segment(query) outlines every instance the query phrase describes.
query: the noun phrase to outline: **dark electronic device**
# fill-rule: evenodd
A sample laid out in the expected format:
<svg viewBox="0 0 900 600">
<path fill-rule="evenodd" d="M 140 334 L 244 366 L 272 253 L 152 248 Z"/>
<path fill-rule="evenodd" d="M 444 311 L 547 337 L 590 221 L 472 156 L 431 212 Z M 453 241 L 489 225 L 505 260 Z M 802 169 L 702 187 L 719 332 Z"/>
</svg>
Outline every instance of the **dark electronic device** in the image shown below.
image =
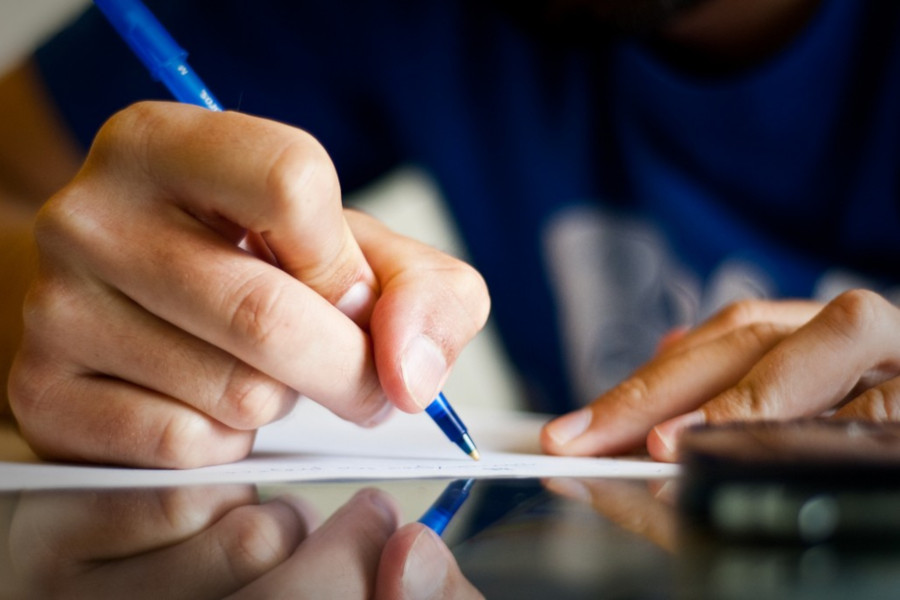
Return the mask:
<svg viewBox="0 0 900 600">
<path fill-rule="evenodd" d="M 687 430 L 680 440 L 679 451 L 684 472 L 679 503 L 686 514 L 719 534 L 734 538 L 800 542 L 804 544 L 851 540 L 898 545 L 900 537 L 900 423 L 808 419 L 794 421 L 746 423 L 698 427 Z"/>
</svg>

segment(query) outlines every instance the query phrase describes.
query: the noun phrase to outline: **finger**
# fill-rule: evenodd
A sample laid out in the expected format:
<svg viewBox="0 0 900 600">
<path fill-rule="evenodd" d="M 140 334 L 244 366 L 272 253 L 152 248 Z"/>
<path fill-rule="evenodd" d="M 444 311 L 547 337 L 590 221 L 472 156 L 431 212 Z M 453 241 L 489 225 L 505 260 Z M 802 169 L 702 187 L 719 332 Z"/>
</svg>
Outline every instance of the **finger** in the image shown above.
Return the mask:
<svg viewBox="0 0 900 600">
<path fill-rule="evenodd" d="M 111 597 L 182 598 L 221 597 L 236 590 L 268 572 L 286 559 L 306 535 L 306 527 L 301 516 L 286 502 L 272 501 L 262 505 L 245 505 L 236 507 L 191 537 L 169 539 L 167 544 L 133 555 L 87 561 L 76 570 L 45 571 L 42 582 L 35 581 L 46 590 L 51 589 L 66 597 Z"/>
<path fill-rule="evenodd" d="M 307 526 L 302 516 L 287 502 L 274 500 L 261 505 L 248 505 L 236 508 L 210 527 L 191 538 L 153 552 L 107 563 L 91 571 L 78 582 L 80 587 L 87 590 L 104 590 L 103 597 L 127 597 L 139 590 L 139 595 L 148 598 L 221 598 L 242 588 L 281 565 L 307 536 Z"/>
<path fill-rule="evenodd" d="M 596 400 L 588 407 L 563 416 L 545 425 L 541 434 L 542 448 L 552 454 L 579 455 L 614 454 L 630 450 L 642 444 L 653 426 L 665 420 L 693 409 L 737 382 L 765 353 L 793 331 L 793 327 L 764 323 L 754 323 L 684 351 L 660 355 L 638 370 L 630 377 Z"/>
<path fill-rule="evenodd" d="M 110 217 L 120 231 L 102 236 L 105 240 L 128 240 L 127 244 L 97 241 L 94 221 L 78 224 L 66 218 L 61 206 L 49 212 L 42 226 L 47 261 L 53 261 L 60 277 L 80 281 L 88 276 L 79 274 L 82 264 L 70 264 L 73 255 L 84 258 L 97 275 L 148 311 L 183 330 L 219 348 L 257 370 L 328 407 L 338 415 L 355 422 L 367 422 L 382 411 L 386 401 L 377 378 L 367 334 L 313 290 L 286 273 L 236 247 L 187 216 L 174 224 L 170 215 L 153 213 L 126 219 Z M 139 338 L 128 341 L 142 349 L 149 345 Z"/>
<path fill-rule="evenodd" d="M 192 106 L 169 103 L 139 103 L 114 116 L 100 131 L 85 168 L 89 174 L 97 165 L 130 174 L 132 180 L 145 181 L 150 198 L 135 198 L 128 201 L 153 202 L 160 192 L 168 193 L 174 203 L 207 224 L 220 223 L 222 219 L 259 234 L 284 270 L 303 281 L 335 305 L 358 283 L 366 284 L 373 293 L 377 283 L 343 217 L 339 182 L 331 160 L 320 144 L 307 133 L 286 125 L 233 112 L 213 113 Z"/>
<path fill-rule="evenodd" d="M 102 492 L 52 492 L 40 491 L 23 493 L 9 528 L 10 542 L 16 549 L 15 558 L 20 571 L 44 578 L 49 573 L 61 572 L 71 575 L 92 569 L 100 562 L 140 554 L 171 545 L 174 540 L 188 539 L 210 527 L 231 510 L 258 501 L 253 486 L 228 485 L 213 487 L 188 487 L 156 490 L 113 490 Z"/>
<path fill-rule="evenodd" d="M 236 461 L 249 455 L 255 436 L 254 431 L 232 429 L 194 409 L 156 392 L 124 382 L 92 375 L 60 373 L 52 364 L 37 368 L 27 359 L 27 349 L 22 349 L 14 369 L 25 370 L 24 364 L 31 363 L 28 374 L 14 373 L 18 386 L 14 411 L 24 438 L 38 455 L 50 459 L 79 462 L 110 463 L 140 467 L 169 468 L 188 468 Z"/>
<path fill-rule="evenodd" d="M 388 495 L 376 489 L 363 489 L 337 511 L 318 529 L 311 533 L 287 561 L 268 574 L 258 579 L 235 594 L 235 598 L 288 597 L 313 598 L 372 598 L 379 558 L 386 542 L 397 527 L 398 515 L 397 507 Z"/>
<path fill-rule="evenodd" d="M 688 327 L 676 327 L 665 333 L 658 343 L 655 354 L 659 355 L 675 348 L 676 344 L 686 337 L 690 330 Z"/>
<path fill-rule="evenodd" d="M 880 422 L 900 421 L 900 379 L 895 378 L 867 389 L 848 402 L 832 416 L 836 419 L 860 419 L 869 421 Z"/>
<path fill-rule="evenodd" d="M 673 508 L 657 499 L 651 494 L 646 482 L 622 481 L 603 479 L 551 478 L 543 484 L 552 491 L 565 497 L 591 505 L 595 511 L 625 530 L 639 535 L 667 551 L 674 552 L 677 548 L 677 519 Z"/>
<path fill-rule="evenodd" d="M 234 429 L 254 429 L 280 418 L 292 409 L 297 399 L 296 391 L 212 345 L 181 330 L 145 311 L 122 295 L 93 286 L 66 292 L 32 293 L 31 313 L 41 309 L 41 315 L 32 314 L 31 337 L 38 338 L 44 357 L 57 365 L 70 364 L 71 370 L 117 378 L 181 401 Z M 116 352 L 107 352 L 106 348 L 115 348 Z M 37 299 L 38 294 L 47 299 Z"/>
<path fill-rule="evenodd" d="M 464 576 L 451 552 L 436 533 L 420 523 L 411 523 L 402 527 L 388 540 L 380 561 L 374 598 L 388 600 L 410 600 L 483 598 L 482 594 Z"/>
<path fill-rule="evenodd" d="M 783 419 L 816 415 L 842 402 L 861 379 L 871 376 L 872 371 L 900 374 L 900 353 L 897 349 L 894 334 L 900 327 L 900 312 L 883 298 L 872 292 L 855 290 L 843 294 L 826 305 L 816 317 L 772 348 L 737 384 L 724 391 L 696 410 L 662 423 L 656 427 L 648 438 L 648 449 L 658 460 L 676 460 L 678 435 L 687 427 L 697 424 L 752 420 Z"/>
<path fill-rule="evenodd" d="M 472 267 L 459 260 L 412 239 L 395 234 L 367 215 L 357 213 L 348 217 L 354 232 L 381 283 L 382 292 L 372 316 L 371 326 L 377 369 L 382 386 L 388 396 L 400 409 L 410 412 L 420 410 L 431 403 L 447 378 L 449 371 L 462 349 L 484 327 L 490 308 L 490 300 L 484 280 Z"/>
<path fill-rule="evenodd" d="M 749 299 L 732 303 L 695 328 L 688 330 L 681 328 L 674 330 L 661 341 L 658 353 L 678 352 L 696 347 L 723 336 L 732 331 L 746 327 L 756 323 L 775 323 L 786 326 L 800 327 L 816 315 L 822 307 L 821 303 L 802 300 L 781 300 L 777 301 L 758 299 Z"/>
</svg>

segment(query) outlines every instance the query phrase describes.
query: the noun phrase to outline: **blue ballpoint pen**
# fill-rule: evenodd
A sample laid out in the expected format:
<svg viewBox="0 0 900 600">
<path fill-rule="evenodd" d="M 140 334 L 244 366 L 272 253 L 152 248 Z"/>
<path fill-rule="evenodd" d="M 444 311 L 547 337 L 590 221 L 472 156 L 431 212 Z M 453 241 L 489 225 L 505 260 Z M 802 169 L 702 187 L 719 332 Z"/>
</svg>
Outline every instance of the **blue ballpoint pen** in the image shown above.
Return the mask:
<svg viewBox="0 0 900 600">
<path fill-rule="evenodd" d="M 471 478 L 452 481 L 438 498 L 417 522 L 427 526 L 437 533 L 441 535 L 453 517 L 468 497 L 475 480 Z"/>
<path fill-rule="evenodd" d="M 186 62 L 187 52 L 179 46 L 163 26 L 140 0 L 94 0 L 95 4 L 156 80 L 161 81 L 178 101 L 197 105 L 215 111 L 223 110 L 220 104 L 198 76 L 194 72 Z M 475 460 L 481 458 L 465 427 L 441 392 L 438 397 L 425 409 L 449 439 Z"/>
<path fill-rule="evenodd" d="M 205 85 L 186 62 L 187 52 L 179 46 L 158 20 L 140 0 L 94 0 L 94 2 L 114 28 L 146 67 L 154 79 L 162 82 L 174 97 L 180 102 L 198 105 L 214 111 L 223 111 L 222 107 Z"/>
<path fill-rule="evenodd" d="M 479 460 L 480 456 L 465 426 L 445 397 L 440 391 L 436 399 L 426 407 L 426 411 L 448 438 L 467 454 L 475 460 Z"/>
</svg>

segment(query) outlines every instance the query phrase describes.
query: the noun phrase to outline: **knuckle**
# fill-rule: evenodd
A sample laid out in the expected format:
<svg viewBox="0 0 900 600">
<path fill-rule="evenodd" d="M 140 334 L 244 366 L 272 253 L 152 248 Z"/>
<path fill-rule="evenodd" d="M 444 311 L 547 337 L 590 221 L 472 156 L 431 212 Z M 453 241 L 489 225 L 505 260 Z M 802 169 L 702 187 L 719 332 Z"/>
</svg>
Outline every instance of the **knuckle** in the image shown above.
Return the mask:
<svg viewBox="0 0 900 600">
<path fill-rule="evenodd" d="M 767 348 L 787 333 L 787 328 L 783 326 L 773 323 L 759 321 L 750 323 L 736 330 L 735 334 L 739 339 L 741 346 L 751 348 Z"/>
<path fill-rule="evenodd" d="M 278 564 L 290 554 L 290 535 L 269 516 L 257 510 L 246 510 L 243 506 L 229 514 L 229 525 L 230 535 L 222 542 L 224 552 L 230 571 L 239 582 L 259 574 Z"/>
<path fill-rule="evenodd" d="M 221 401 L 228 411 L 224 420 L 226 424 L 237 429 L 248 430 L 256 429 L 273 421 L 283 413 L 286 406 L 293 398 L 295 393 L 287 386 L 238 361 L 227 382 Z"/>
<path fill-rule="evenodd" d="M 155 496 L 155 508 L 158 508 L 160 515 L 170 531 L 179 533 L 195 531 L 202 528 L 206 521 L 204 512 L 196 510 L 197 504 L 189 489 L 174 487 L 176 488 L 161 488 Z M 119 505 L 121 503 L 113 503 Z"/>
<path fill-rule="evenodd" d="M 735 302 L 728 305 L 719 312 L 718 319 L 722 321 L 724 325 L 730 328 L 738 328 L 753 323 L 759 319 L 760 313 L 760 300 L 752 298 L 747 298 Z"/>
<path fill-rule="evenodd" d="M 645 411 L 650 398 L 650 386 L 644 377 L 638 374 L 634 374 L 623 381 L 615 388 L 617 403 L 630 411 L 641 412 Z"/>
<path fill-rule="evenodd" d="M 271 345 L 273 339 L 283 328 L 287 320 L 287 304 L 283 301 L 285 292 L 283 285 L 258 276 L 240 283 L 238 289 L 230 298 L 233 303 L 233 308 L 230 313 L 229 329 L 243 344 L 249 344 L 254 351 L 265 354 Z"/>
<path fill-rule="evenodd" d="M 25 328 L 25 335 L 27 340 L 34 341 L 39 338 L 52 338 L 53 332 L 64 336 L 70 324 L 83 318 L 84 307 L 77 297 L 67 285 L 57 279 L 41 277 L 32 283 L 23 306 L 23 321 Z M 49 331 L 51 335 L 42 335 L 44 331 Z"/>
<path fill-rule="evenodd" d="M 88 169 L 113 161 L 120 161 L 122 157 L 145 156 L 152 143 L 155 132 L 159 129 L 168 112 L 160 110 L 159 103 L 146 101 L 135 103 L 115 113 L 103 123 L 94 139 L 86 163 Z M 143 164 L 142 160 L 134 164 Z"/>
<path fill-rule="evenodd" d="M 97 242 L 98 230 L 102 227 L 97 214 L 88 204 L 88 200 L 93 196 L 86 183 L 75 181 L 52 197 L 39 211 L 34 221 L 33 234 L 37 248 L 41 255 L 64 259 L 80 255 L 82 250 Z"/>
<path fill-rule="evenodd" d="M 200 416 L 187 413 L 173 413 L 161 430 L 152 457 L 154 467 L 176 469 L 184 469 L 202 466 L 202 462 L 197 457 L 204 454 L 192 451 L 205 442 L 207 427 Z"/>
<path fill-rule="evenodd" d="M 276 214 L 288 214 L 301 209 L 311 222 L 318 222 L 317 218 L 331 211 L 338 216 L 342 214 L 339 204 L 332 205 L 322 200 L 339 197 L 339 182 L 331 160 L 322 146 L 311 136 L 301 131 L 293 131 L 291 137 L 274 156 L 265 175 L 267 197 L 271 210 Z"/>
<path fill-rule="evenodd" d="M 852 340 L 857 339 L 878 324 L 879 316 L 887 305 L 887 301 L 877 294 L 869 290 L 858 289 L 844 292 L 829 303 L 822 311 L 822 321 L 831 324 L 833 328 Z"/>
<path fill-rule="evenodd" d="M 714 402 L 710 409 L 715 415 L 715 420 L 721 422 L 742 419 L 758 420 L 792 416 L 781 414 L 783 411 L 777 395 L 768 387 L 762 385 L 749 378 L 740 382 L 730 390 L 727 396 Z"/>
</svg>

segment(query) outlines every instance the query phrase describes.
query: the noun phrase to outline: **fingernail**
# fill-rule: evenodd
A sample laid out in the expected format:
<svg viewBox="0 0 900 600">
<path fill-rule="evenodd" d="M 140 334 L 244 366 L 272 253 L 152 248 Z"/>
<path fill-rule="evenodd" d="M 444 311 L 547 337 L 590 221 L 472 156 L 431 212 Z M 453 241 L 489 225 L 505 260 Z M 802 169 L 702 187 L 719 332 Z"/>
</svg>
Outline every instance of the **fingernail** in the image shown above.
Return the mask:
<svg viewBox="0 0 900 600">
<path fill-rule="evenodd" d="M 338 309 L 352 320 L 358 324 L 363 324 L 368 323 L 375 301 L 375 291 L 366 283 L 361 281 L 354 284 L 335 305 Z"/>
<path fill-rule="evenodd" d="M 654 431 L 659 440 L 667 452 L 670 460 L 676 460 L 677 443 L 678 438 L 683 430 L 691 426 L 702 424 L 706 422 L 705 414 L 701 411 L 693 411 L 666 421 L 656 426 Z"/>
<path fill-rule="evenodd" d="M 579 436 L 586 431 L 592 419 L 592 414 L 590 410 L 586 409 L 581 409 L 551 421 L 546 427 L 548 435 L 559 446 L 564 446 Z"/>
<path fill-rule="evenodd" d="M 424 408 L 436 397 L 440 386 L 446 374 L 447 367 L 446 360 L 441 350 L 434 342 L 424 335 L 418 335 L 409 342 L 401 358 L 401 373 L 407 390 L 418 406 Z"/>
<path fill-rule="evenodd" d="M 663 482 L 655 491 L 651 489 L 651 492 L 654 498 L 662 502 L 671 506 L 675 506 L 678 496 L 678 483 L 674 480 L 669 480 Z"/>
<path fill-rule="evenodd" d="M 412 546 L 403 569 L 402 582 L 405 598 L 425 599 L 433 597 L 442 590 L 448 570 L 448 563 L 445 548 L 435 533 L 426 527 L 417 537 Z"/>
</svg>

